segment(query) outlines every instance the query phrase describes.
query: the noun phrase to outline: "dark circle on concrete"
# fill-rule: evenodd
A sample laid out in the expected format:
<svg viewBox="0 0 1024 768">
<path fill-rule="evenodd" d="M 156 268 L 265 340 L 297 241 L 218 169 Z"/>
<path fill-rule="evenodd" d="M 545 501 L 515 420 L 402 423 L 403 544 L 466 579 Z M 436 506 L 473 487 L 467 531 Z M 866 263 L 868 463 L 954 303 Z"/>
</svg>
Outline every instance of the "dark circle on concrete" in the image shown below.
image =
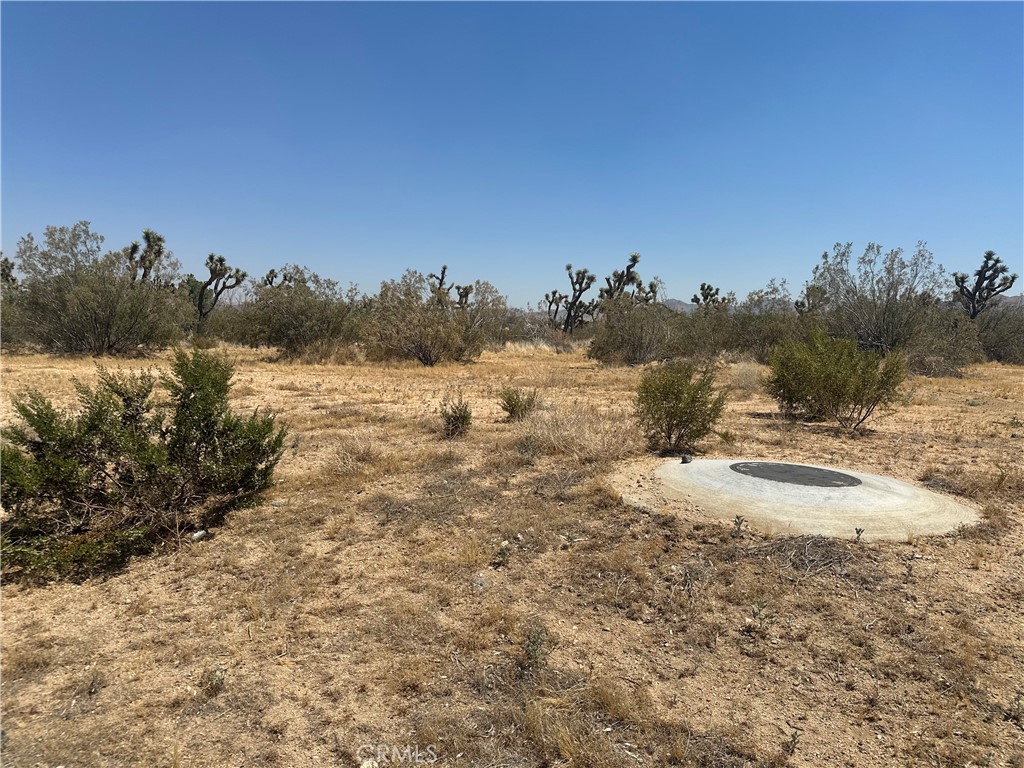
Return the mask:
<svg viewBox="0 0 1024 768">
<path fill-rule="evenodd" d="M 820 487 L 853 487 L 861 485 L 862 481 L 858 478 L 841 472 L 809 466 L 772 462 L 740 462 L 730 465 L 730 469 L 744 475 L 761 479 L 796 485 Z"/>
</svg>

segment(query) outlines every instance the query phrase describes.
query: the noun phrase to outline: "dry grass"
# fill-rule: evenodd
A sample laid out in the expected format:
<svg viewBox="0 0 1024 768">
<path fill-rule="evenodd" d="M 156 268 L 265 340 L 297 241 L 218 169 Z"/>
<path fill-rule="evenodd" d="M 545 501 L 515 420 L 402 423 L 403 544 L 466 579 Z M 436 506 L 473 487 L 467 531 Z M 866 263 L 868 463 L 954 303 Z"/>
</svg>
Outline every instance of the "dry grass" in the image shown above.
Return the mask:
<svg viewBox="0 0 1024 768">
<path fill-rule="evenodd" d="M 737 398 L 748 399 L 752 396 L 763 392 L 762 382 L 768 371 L 768 367 L 752 361 L 740 361 L 728 367 L 726 382 Z"/>
<path fill-rule="evenodd" d="M 627 410 L 603 410 L 579 403 L 535 411 L 523 421 L 520 431 L 519 449 L 523 453 L 558 457 L 582 464 L 607 463 L 639 454 L 643 442 Z"/>
<path fill-rule="evenodd" d="M 433 746 L 441 766 L 634 766 L 1013 765 L 1022 762 L 1024 579 L 1021 504 L 1024 464 L 1011 416 L 1024 413 L 1020 368 L 980 365 L 964 379 L 917 380 L 908 404 L 855 439 L 824 426 L 776 420 L 772 403 L 753 386 L 755 366 L 736 362 L 722 378 L 736 387 L 720 427 L 730 439 L 709 438 L 703 446 L 710 457 L 742 456 L 839 465 L 927 484 L 982 507 L 984 523 L 950 536 L 871 544 L 811 537 L 763 536 L 710 523 L 687 505 L 645 511 L 627 506 L 603 479 L 612 463 L 642 450 L 627 408 L 641 371 L 601 367 L 577 353 L 511 345 L 468 366 L 274 364 L 260 351 L 224 348 L 237 363 L 236 405 L 278 409 L 293 431 L 275 489 L 263 505 L 234 512 L 209 540 L 132 563 L 125 573 L 79 585 L 3 586 L 4 766 L 271 765 L 356 765 L 360 745 Z M 75 401 L 67 373 L 92 381 L 94 361 L 10 356 L 3 360 L 5 394 L 36 385 L 67 406 Z M 473 429 L 459 442 L 439 439 L 436 414 L 444 393 L 460 388 L 473 404 Z M 505 386 L 537 388 L 547 407 L 520 424 L 508 424 L 494 397 Z M 129 361 L 128 367 L 150 367 L 161 361 Z"/>
</svg>

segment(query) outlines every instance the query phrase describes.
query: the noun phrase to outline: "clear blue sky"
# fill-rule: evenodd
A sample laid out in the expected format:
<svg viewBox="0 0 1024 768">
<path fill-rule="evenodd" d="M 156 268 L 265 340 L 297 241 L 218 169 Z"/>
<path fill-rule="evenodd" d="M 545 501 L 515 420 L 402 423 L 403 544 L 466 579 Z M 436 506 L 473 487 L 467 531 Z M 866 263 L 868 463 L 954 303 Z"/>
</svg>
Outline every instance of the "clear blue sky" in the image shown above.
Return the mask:
<svg viewBox="0 0 1024 768">
<path fill-rule="evenodd" d="M 447 262 L 455 280 L 487 279 L 520 307 L 566 285 L 564 263 L 587 267 L 602 276 L 639 250 L 643 277 L 662 276 L 672 297 L 687 299 L 704 280 L 742 295 L 777 276 L 799 289 L 822 252 L 839 240 L 911 248 L 922 238 L 948 270 L 971 270 L 993 248 L 1018 272 L 1024 271 L 1024 3 L 443 4 L 425 3 L 2 3 L 2 247 L 12 257 L 20 235 L 87 218 L 114 249 L 156 228 L 187 270 L 198 271 L 211 250 L 255 275 L 286 262 L 305 264 L 326 276 L 370 290 L 409 267 L 428 272 Z"/>
</svg>

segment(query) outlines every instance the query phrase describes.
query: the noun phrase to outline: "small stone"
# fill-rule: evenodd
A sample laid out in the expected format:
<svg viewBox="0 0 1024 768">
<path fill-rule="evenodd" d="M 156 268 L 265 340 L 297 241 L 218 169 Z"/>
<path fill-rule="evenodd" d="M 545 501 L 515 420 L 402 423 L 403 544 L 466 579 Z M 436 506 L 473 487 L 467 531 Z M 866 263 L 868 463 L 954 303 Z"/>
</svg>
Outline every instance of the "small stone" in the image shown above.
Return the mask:
<svg viewBox="0 0 1024 768">
<path fill-rule="evenodd" d="M 285 506 L 285 503 L 282 501 L 273 501 L 270 505 L 271 507 L 278 508 Z"/>
<path fill-rule="evenodd" d="M 201 541 L 209 537 L 209 532 L 205 530 L 200 530 L 192 533 L 192 539 L 195 541 Z"/>
</svg>

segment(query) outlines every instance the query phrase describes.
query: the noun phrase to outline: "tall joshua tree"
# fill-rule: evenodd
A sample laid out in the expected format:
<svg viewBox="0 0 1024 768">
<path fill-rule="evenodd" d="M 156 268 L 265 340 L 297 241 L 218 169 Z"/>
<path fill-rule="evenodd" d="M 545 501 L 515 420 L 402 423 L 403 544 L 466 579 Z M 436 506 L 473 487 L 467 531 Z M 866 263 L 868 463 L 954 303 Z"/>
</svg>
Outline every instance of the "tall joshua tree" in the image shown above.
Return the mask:
<svg viewBox="0 0 1024 768">
<path fill-rule="evenodd" d="M 130 281 L 144 283 L 148 281 L 153 270 L 167 253 L 165 246 L 165 237 L 148 228 L 143 231 L 144 246 L 137 241 L 131 243 L 123 252 L 128 264 Z"/>
<path fill-rule="evenodd" d="M 222 294 L 229 290 L 239 287 L 248 275 L 240 269 L 230 267 L 226 262 L 225 257 L 210 253 L 206 261 L 206 266 L 209 271 L 209 278 L 197 286 L 195 297 L 198 324 L 197 328 L 201 333 L 207 319 L 214 309 Z"/>
<path fill-rule="evenodd" d="M 557 289 L 545 295 L 548 308 L 549 317 L 553 323 L 558 323 L 558 312 L 564 308 L 565 313 L 562 317 L 561 326 L 564 332 L 571 334 L 575 328 L 582 324 L 588 315 L 593 316 L 596 310 L 597 301 L 583 301 L 583 296 L 593 285 L 597 277 L 587 269 L 578 269 L 574 271 L 571 264 L 567 264 L 565 268 L 570 281 L 571 294 L 562 294 Z"/>
<path fill-rule="evenodd" d="M 1008 274 L 1009 268 L 991 249 L 985 252 L 982 264 L 973 274 L 974 280 L 973 285 L 969 284 L 969 276 L 965 273 L 953 273 L 956 290 L 956 297 L 973 321 L 986 308 L 994 297 L 1009 290 L 1018 278 L 1017 274 Z"/>
</svg>

